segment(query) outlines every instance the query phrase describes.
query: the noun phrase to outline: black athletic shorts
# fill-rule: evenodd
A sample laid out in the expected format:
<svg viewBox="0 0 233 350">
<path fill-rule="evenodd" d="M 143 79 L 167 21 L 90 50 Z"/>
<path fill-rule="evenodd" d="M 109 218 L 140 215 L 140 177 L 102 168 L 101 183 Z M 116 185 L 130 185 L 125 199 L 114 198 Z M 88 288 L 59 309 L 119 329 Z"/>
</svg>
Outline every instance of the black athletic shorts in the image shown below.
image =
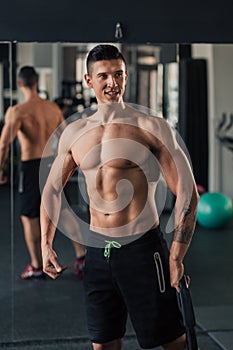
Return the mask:
<svg viewBox="0 0 233 350">
<path fill-rule="evenodd" d="M 177 302 L 176 290 L 170 286 L 169 263 L 169 250 L 160 230 L 158 227 L 149 231 L 136 240 L 117 248 L 111 248 L 111 243 L 106 255 L 110 252 L 110 258 L 104 256 L 105 248 L 87 247 L 86 263 L 85 267 L 84 280 L 88 329 L 90 340 L 94 343 L 105 343 L 123 337 L 126 329 L 127 315 L 129 315 L 139 343 L 142 348 L 153 348 L 172 341 L 179 337 L 185 332 Z M 104 240 L 112 241 L 114 239 L 93 233 Z M 117 237 L 114 241 L 121 242 Z"/>
<path fill-rule="evenodd" d="M 54 157 L 46 157 L 46 158 L 27 160 L 29 161 L 21 161 L 21 167 L 19 177 L 19 183 L 20 205 L 20 215 L 26 216 L 30 218 L 35 218 L 40 216 L 41 190 L 43 188 L 50 170 Z M 41 173 L 39 172 L 41 168 Z"/>
</svg>

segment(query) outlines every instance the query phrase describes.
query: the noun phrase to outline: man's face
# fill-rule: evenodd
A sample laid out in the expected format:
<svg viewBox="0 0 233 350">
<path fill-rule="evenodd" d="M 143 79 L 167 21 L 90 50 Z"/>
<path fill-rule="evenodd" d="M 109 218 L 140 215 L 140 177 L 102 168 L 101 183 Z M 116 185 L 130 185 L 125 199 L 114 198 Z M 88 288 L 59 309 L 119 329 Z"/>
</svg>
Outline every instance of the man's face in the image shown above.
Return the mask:
<svg viewBox="0 0 233 350">
<path fill-rule="evenodd" d="M 128 73 L 126 70 L 124 62 L 120 59 L 112 59 L 110 60 L 106 60 L 98 61 L 92 64 L 90 68 L 91 69 L 90 74 L 85 74 L 85 79 L 88 87 L 93 88 L 98 102 L 99 104 L 113 102 L 120 102 L 123 96 L 128 75 Z"/>
</svg>

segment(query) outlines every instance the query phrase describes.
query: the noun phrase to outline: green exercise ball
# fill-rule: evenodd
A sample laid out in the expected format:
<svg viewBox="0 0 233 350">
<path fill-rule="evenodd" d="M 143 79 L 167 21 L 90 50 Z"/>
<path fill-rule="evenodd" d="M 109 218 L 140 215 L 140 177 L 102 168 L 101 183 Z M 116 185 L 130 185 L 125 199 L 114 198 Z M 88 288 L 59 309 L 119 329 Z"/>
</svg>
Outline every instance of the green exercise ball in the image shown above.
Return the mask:
<svg viewBox="0 0 233 350">
<path fill-rule="evenodd" d="M 230 221 L 233 216 L 233 204 L 232 199 L 228 196 L 222 193 L 216 192 L 209 192 L 201 195 L 198 205 L 197 218 L 197 222 L 204 227 L 211 228 L 219 228 L 223 227 Z"/>
</svg>

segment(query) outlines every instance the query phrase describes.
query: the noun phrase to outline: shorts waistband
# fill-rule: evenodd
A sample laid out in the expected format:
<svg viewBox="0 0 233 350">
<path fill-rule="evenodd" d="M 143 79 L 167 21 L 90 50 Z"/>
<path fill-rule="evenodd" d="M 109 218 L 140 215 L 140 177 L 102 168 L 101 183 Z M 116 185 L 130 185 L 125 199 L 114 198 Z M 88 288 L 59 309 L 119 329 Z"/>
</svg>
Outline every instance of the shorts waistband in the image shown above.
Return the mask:
<svg viewBox="0 0 233 350">
<path fill-rule="evenodd" d="M 137 235 L 135 235 L 139 237 L 137 238 L 131 242 L 125 245 L 135 245 L 143 243 L 145 241 L 149 242 L 147 240 L 151 238 L 153 241 L 157 239 L 159 240 L 164 237 L 161 231 L 160 226 L 157 226 L 157 227 L 150 230 L 144 233 Z"/>
<path fill-rule="evenodd" d="M 27 160 L 22 160 L 21 163 L 23 165 L 32 164 L 36 164 L 42 162 L 46 162 L 55 160 L 54 159 L 54 157 L 53 156 L 49 156 L 47 157 L 39 158 L 35 158 Z"/>
<path fill-rule="evenodd" d="M 89 233 L 88 242 L 87 246 L 89 247 L 100 248 L 105 248 L 106 244 L 106 242 L 115 242 L 119 244 L 123 247 L 137 245 L 137 244 L 141 244 L 151 238 L 154 242 L 155 238 L 159 240 L 164 237 L 160 229 L 160 228 L 159 224 L 156 228 L 153 228 L 146 232 L 144 232 L 139 234 L 123 237 L 116 237 L 106 236 L 96 232 L 90 230 Z"/>
</svg>

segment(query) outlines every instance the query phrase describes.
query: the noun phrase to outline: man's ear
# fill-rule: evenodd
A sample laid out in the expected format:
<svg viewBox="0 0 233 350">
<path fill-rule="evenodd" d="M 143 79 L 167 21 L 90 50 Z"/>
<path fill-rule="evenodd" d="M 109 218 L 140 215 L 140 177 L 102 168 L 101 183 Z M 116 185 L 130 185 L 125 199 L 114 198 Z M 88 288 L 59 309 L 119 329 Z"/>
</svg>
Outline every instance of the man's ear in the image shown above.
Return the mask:
<svg viewBox="0 0 233 350">
<path fill-rule="evenodd" d="M 85 74 L 84 77 L 85 80 L 88 87 L 91 88 L 93 87 L 92 82 L 92 80 L 89 74 Z"/>
<path fill-rule="evenodd" d="M 21 80 L 17 80 L 17 84 L 20 89 L 23 85 Z"/>
<path fill-rule="evenodd" d="M 127 84 L 128 76 L 129 75 L 127 69 L 125 72 L 125 78 Z"/>
</svg>

